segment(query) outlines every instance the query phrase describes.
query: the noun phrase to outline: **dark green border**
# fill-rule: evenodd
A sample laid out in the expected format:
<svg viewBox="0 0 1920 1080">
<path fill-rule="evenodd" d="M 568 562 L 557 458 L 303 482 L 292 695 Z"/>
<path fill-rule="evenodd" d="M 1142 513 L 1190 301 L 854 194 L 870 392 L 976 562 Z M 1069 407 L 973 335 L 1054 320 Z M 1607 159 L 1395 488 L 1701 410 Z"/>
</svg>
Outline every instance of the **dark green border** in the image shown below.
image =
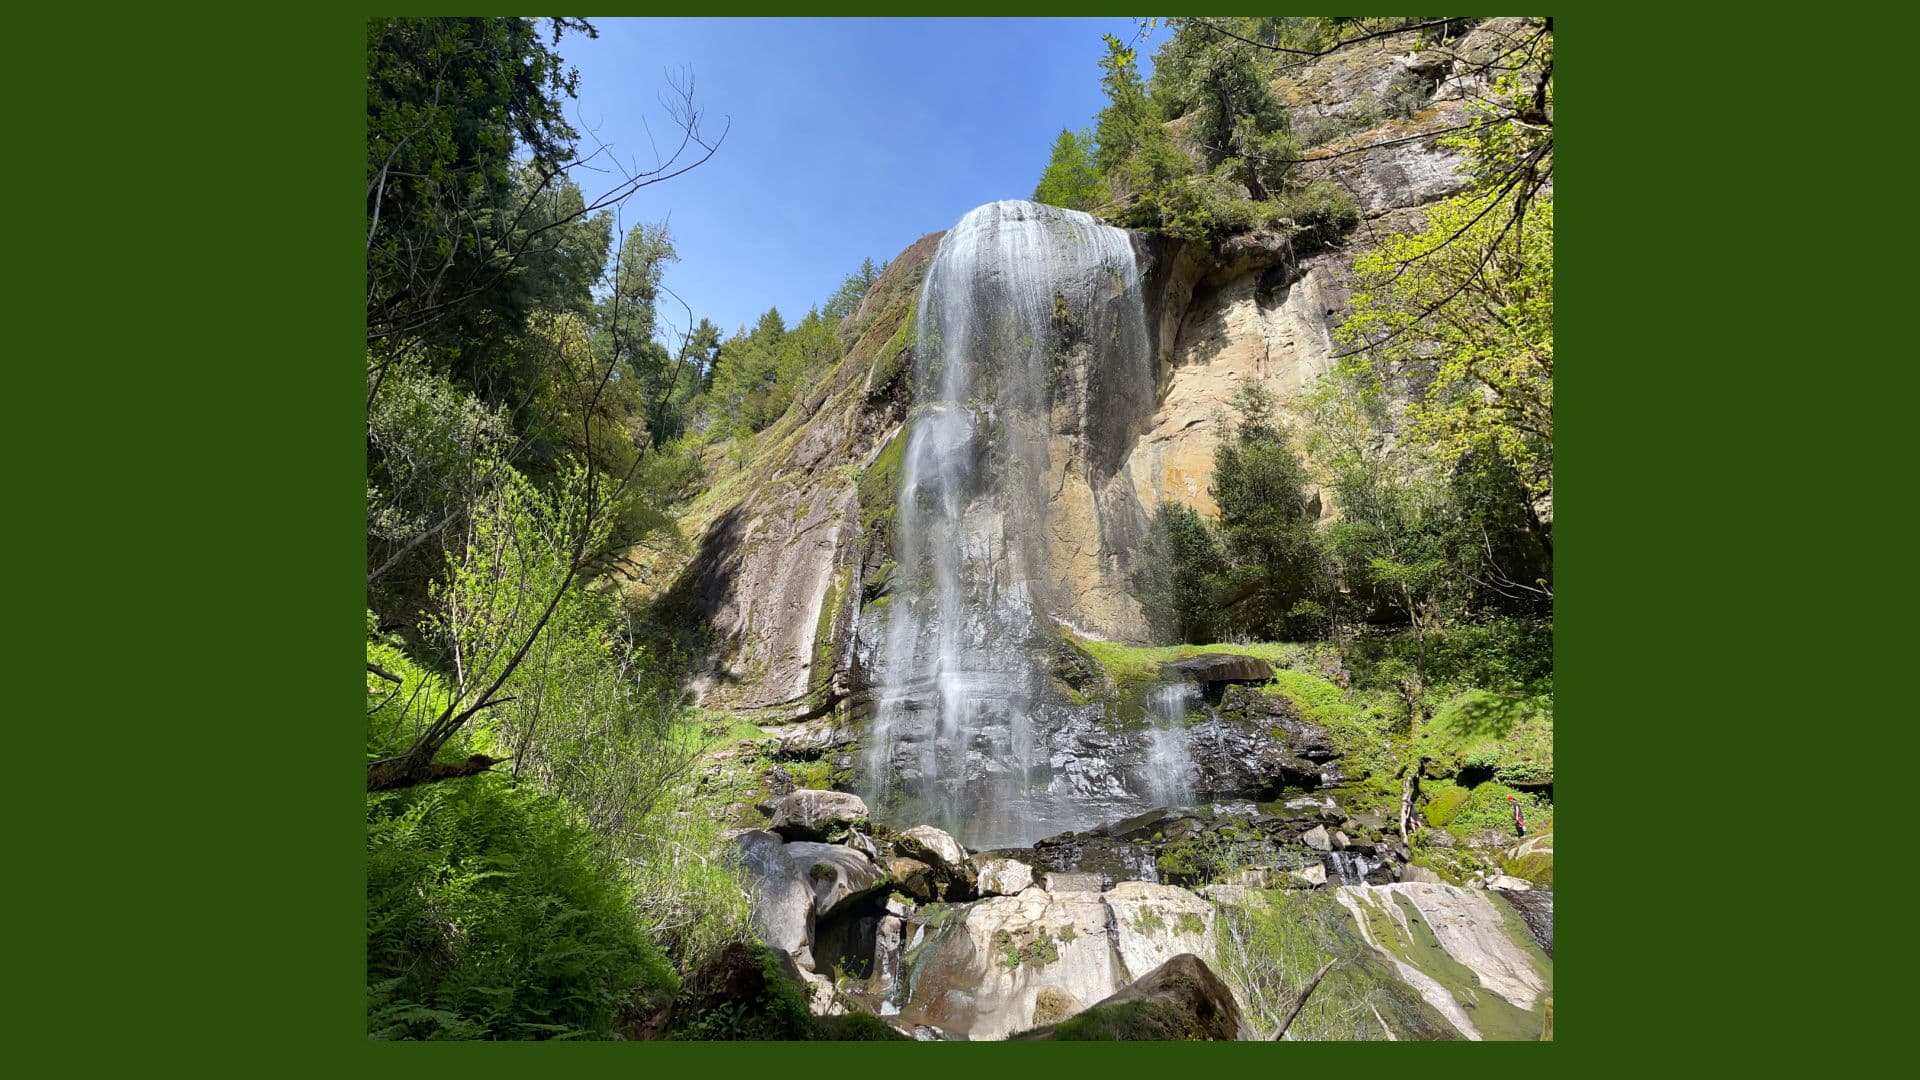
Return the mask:
<svg viewBox="0 0 1920 1080">
<path fill-rule="evenodd" d="M 65 849 L 25 846 L 62 873 L 15 877 L 15 890 L 35 889 L 66 930 L 23 929 L 23 972 L 52 972 L 40 1004 L 68 1052 L 201 1062 L 237 1051 L 257 1066 L 316 1065 L 329 1071 L 522 1068 L 535 1059 L 646 1070 L 828 1069 L 976 1074 L 983 1065 L 1147 1073 L 1220 1068 L 1322 1067 L 1562 1066 L 1553 1049 L 1488 1051 L 1167 1045 L 921 1049 L 764 1045 L 485 1049 L 371 1046 L 363 1040 L 362 847 L 357 679 L 362 627 L 359 377 L 361 16 L 173 16 L 63 24 L 62 36 L 98 66 L 84 79 L 49 52 L 35 94 L 61 87 L 60 109 L 29 121 L 72 142 L 31 173 L 40 194 L 15 205 L 39 264 L 74 305 L 47 341 L 15 411 L 47 426 L 29 471 L 80 460 L 53 483 L 78 504 L 110 504 L 79 540 L 47 525 L 54 571 L 26 573 L 28 602 L 53 613 L 43 647 L 87 655 L 65 678 L 41 678 L 44 711 L 30 715 L 28 815 L 73 823 Z M 1792 616 L 1768 609 L 1804 570 L 1743 546 L 1776 533 L 1738 517 L 1739 500 L 1787 488 L 1782 513 L 1821 517 L 1824 482 L 1796 454 L 1829 426 L 1847 443 L 1848 415 L 1817 415 L 1832 394 L 1804 385 L 1808 354 L 1781 358 L 1801 383 L 1775 376 L 1767 355 L 1785 346 L 1771 313 L 1743 316 L 1761 289 L 1790 304 L 1795 277 L 1743 280 L 1807 260 L 1819 206 L 1780 201 L 1797 135 L 1780 113 L 1785 27 L 1661 13 L 1559 20 L 1560 246 L 1560 383 L 1558 751 L 1571 840 L 1557 1036 L 1623 1064 L 1668 1041 L 1729 1053 L 1721 1025 L 1747 1027 L 1727 966 L 1791 915 L 1763 898 L 1711 895 L 1700 883 L 1760 871 L 1723 840 L 1786 787 L 1725 750 L 1727 744 L 1794 747 L 1766 681 L 1718 675 L 1762 645 L 1806 668 L 1818 658 L 1784 653 Z M 78 752 L 105 761 L 77 785 L 62 765 Z M 110 712 L 129 722 L 106 736 L 76 735 Z M 77 217 L 96 223 L 85 244 L 64 233 Z M 103 396 L 105 422 L 70 403 Z M 1812 732 L 1806 753 L 1844 751 Z M 1783 854 L 1811 865 L 1826 856 L 1801 847 Z"/>
</svg>

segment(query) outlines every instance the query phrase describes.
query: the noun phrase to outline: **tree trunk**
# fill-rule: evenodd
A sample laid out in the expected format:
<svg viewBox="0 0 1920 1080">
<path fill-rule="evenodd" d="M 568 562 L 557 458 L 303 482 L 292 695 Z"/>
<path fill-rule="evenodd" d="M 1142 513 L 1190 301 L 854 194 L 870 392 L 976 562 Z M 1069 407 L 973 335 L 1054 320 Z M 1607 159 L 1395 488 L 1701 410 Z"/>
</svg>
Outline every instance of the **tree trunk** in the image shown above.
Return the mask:
<svg viewBox="0 0 1920 1080">
<path fill-rule="evenodd" d="M 1332 966 L 1335 961 L 1330 960 L 1321 966 L 1283 1021 L 1273 1037 L 1274 1042 L 1282 1039 L 1292 1023 Z"/>
</svg>

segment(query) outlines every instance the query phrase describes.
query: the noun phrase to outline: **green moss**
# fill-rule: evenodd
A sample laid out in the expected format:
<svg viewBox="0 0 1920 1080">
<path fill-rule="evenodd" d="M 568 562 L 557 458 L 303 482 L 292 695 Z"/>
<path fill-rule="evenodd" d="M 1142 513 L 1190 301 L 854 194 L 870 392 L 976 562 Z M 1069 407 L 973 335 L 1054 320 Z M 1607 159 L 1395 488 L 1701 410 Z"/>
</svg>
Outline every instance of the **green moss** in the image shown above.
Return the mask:
<svg viewBox="0 0 1920 1080">
<path fill-rule="evenodd" d="M 1183 935 L 1197 936 L 1205 933 L 1205 922 L 1196 914 L 1192 912 L 1182 912 L 1178 917 L 1175 924 L 1177 932 Z"/>
<path fill-rule="evenodd" d="M 830 684 L 835 664 L 835 630 L 843 588 L 842 575 L 837 575 L 829 581 L 816 624 L 810 682 L 816 689 Z"/>
<path fill-rule="evenodd" d="M 879 536 L 890 531 L 897 505 L 909 429 L 905 425 L 862 473 L 856 486 L 863 530 L 871 537 Z"/>
<path fill-rule="evenodd" d="M 1549 851 L 1535 851 L 1516 859 L 1499 858 L 1499 866 L 1502 872 L 1525 880 L 1537 886 L 1551 888 L 1553 884 L 1553 854 Z"/>
<path fill-rule="evenodd" d="M 1426 787 L 1428 797 L 1424 807 L 1424 817 L 1429 824 L 1435 827 L 1446 827 L 1450 825 L 1461 808 L 1471 795 L 1471 790 L 1455 785 L 1450 782 L 1430 782 Z"/>
<path fill-rule="evenodd" d="M 917 323 L 917 303 L 910 303 L 898 327 L 875 357 L 868 380 L 868 396 L 874 398 L 884 396 L 895 384 L 913 356 Z"/>
<path fill-rule="evenodd" d="M 1129 923 L 1135 931 L 1143 935 L 1161 934 L 1166 928 L 1167 923 L 1151 910 L 1144 910 Z"/>
<path fill-rule="evenodd" d="M 1052 1029 L 1052 1038 L 1062 1041 L 1172 1041 L 1204 1039 L 1207 1035 L 1196 1024 L 1193 1018 L 1182 1010 L 1158 1001 L 1131 1000 L 1112 1004 L 1098 1005 L 1060 1023 Z"/>
</svg>

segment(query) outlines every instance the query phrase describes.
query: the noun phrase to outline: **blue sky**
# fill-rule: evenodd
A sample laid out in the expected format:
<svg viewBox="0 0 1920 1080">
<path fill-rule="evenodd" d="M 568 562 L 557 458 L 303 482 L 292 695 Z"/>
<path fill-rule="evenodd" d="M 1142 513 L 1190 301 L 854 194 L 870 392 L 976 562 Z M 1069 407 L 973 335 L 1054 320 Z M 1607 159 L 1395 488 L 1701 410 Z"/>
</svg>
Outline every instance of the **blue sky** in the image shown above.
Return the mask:
<svg viewBox="0 0 1920 1080">
<path fill-rule="evenodd" d="M 567 37 L 559 50 L 580 72 L 579 98 L 567 104 L 569 119 L 583 132 L 582 151 L 594 147 L 589 128 L 627 163 L 650 169 L 655 158 L 642 119 L 662 145 L 676 132 L 659 104 L 671 77 L 691 68 L 706 134 L 717 134 L 730 115 L 732 127 L 714 159 L 683 177 L 641 190 L 622 209 L 623 226 L 667 219 L 681 260 L 668 269 L 666 284 L 729 335 L 776 305 L 790 324 L 825 299 L 865 257 L 887 260 L 925 233 L 944 229 L 981 202 L 1030 196 L 1060 128 L 1088 126 L 1105 101 L 1099 85 L 1103 32 L 1131 42 L 1138 28 L 1131 19 L 621 19 L 593 19 L 600 38 Z M 589 197 L 598 193 L 610 176 L 580 174 Z M 671 303 L 661 313 L 683 318 Z"/>
</svg>

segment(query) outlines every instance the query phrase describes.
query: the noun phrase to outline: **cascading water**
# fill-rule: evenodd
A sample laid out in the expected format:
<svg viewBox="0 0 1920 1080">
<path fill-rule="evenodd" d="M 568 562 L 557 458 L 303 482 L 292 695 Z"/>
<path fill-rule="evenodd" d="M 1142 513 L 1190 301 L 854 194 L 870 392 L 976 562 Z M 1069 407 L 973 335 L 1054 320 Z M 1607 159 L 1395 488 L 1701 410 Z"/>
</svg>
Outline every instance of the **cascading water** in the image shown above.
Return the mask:
<svg viewBox="0 0 1920 1080">
<path fill-rule="evenodd" d="M 1203 694 L 1198 685 L 1187 681 L 1155 686 L 1149 695 L 1149 706 L 1154 722 L 1151 734 L 1151 753 L 1147 763 L 1149 792 L 1156 805 L 1163 807 L 1186 805 L 1192 801 L 1191 769 L 1192 765 L 1185 729 L 1186 718 L 1194 707 L 1205 704 Z"/>
<path fill-rule="evenodd" d="M 935 823 L 972 848 L 1018 845 L 1084 823 L 1067 804 L 1078 792 L 1055 777 L 1046 732 L 1035 727 L 1046 678 L 1042 659 L 1056 602 L 1046 563 L 1047 482 L 1063 469 L 1082 468 L 1090 476 L 1116 467 L 1087 452 L 1092 424 L 1116 431 L 1144 424 L 1153 386 L 1139 270 L 1129 234 L 1082 213 L 1028 202 L 1006 201 L 975 208 L 944 237 L 929 268 L 919 305 L 914 380 L 915 398 L 895 519 L 895 584 L 878 668 L 877 712 L 868 773 L 872 799 L 891 819 Z"/>
</svg>

